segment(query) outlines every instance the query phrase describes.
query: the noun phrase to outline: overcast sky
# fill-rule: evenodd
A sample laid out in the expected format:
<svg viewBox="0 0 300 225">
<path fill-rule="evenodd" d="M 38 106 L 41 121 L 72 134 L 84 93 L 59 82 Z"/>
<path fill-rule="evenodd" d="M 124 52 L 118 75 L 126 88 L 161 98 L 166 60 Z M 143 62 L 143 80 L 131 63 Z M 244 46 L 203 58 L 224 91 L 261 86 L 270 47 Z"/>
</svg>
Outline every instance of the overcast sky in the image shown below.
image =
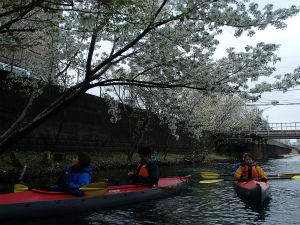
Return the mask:
<svg viewBox="0 0 300 225">
<path fill-rule="evenodd" d="M 222 38 L 219 38 L 220 44 L 216 53 L 219 56 L 225 55 L 227 47 L 234 47 L 238 50 L 243 51 L 246 45 L 254 45 L 259 42 L 281 44 L 281 46 L 276 53 L 281 58 L 281 62 L 275 65 L 276 69 L 275 75 L 291 72 L 300 65 L 300 31 L 299 27 L 300 21 L 300 13 L 297 16 L 285 21 L 288 27 L 283 30 L 278 30 L 272 27 L 267 28 L 263 31 L 259 31 L 252 37 L 247 37 L 245 33 L 241 38 L 235 38 L 232 31 L 227 28 L 223 30 Z M 285 93 L 278 91 L 269 92 L 262 95 L 262 99 L 255 105 L 270 104 L 271 101 L 278 100 L 282 105 L 271 106 L 273 105 L 258 106 L 262 109 L 266 109 L 263 115 L 266 120 L 268 118 L 269 123 L 277 123 L 300 122 L 300 86 L 299 86 Z M 255 0 L 261 7 L 268 3 L 273 4 L 275 8 L 285 8 L 294 5 L 300 6 L 300 0 Z"/>
</svg>

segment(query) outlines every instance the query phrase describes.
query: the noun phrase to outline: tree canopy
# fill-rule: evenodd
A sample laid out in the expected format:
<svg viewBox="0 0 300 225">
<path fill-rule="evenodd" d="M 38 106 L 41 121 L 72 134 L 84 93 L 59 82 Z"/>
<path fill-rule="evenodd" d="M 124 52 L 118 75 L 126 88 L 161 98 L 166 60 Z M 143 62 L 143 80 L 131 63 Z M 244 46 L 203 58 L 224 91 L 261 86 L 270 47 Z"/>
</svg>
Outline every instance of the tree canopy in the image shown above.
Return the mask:
<svg viewBox="0 0 300 225">
<path fill-rule="evenodd" d="M 258 84 L 253 88 L 249 88 L 249 81 L 265 76 L 270 76 L 275 70 L 274 64 L 281 59 L 275 53 L 279 45 L 261 42 L 254 46 L 245 46 L 245 52 L 235 52 L 234 48 L 227 49 L 227 56 L 217 60 L 212 57 L 219 43 L 218 37 L 222 32 L 223 28 L 229 26 L 235 28 L 235 36 L 239 37 L 245 32 L 250 36 L 255 35 L 255 29 L 263 30 L 270 25 L 283 30 L 286 26 L 284 20 L 299 14 L 299 6 L 291 6 L 290 8 L 273 10 L 272 3 L 259 10 L 258 4 L 245 0 L 112 0 L 3 0 L 1 4 L 0 17 L 1 52 L 0 61 L 8 65 L 25 69 L 27 72 L 22 75 L 11 73 L 10 77 L 21 82 L 27 82 L 25 92 L 31 95 L 28 105 L 19 119 L 1 137 L 1 153 L 65 107 L 66 107 L 91 88 L 101 87 L 108 99 L 113 87 L 128 87 L 131 93 L 138 93 L 141 97 L 161 119 L 170 124 L 170 128 L 176 133 L 176 123 L 182 119 L 179 115 L 185 115 L 185 107 L 181 107 L 183 89 L 190 89 L 208 95 L 216 93 L 234 95 L 253 101 L 257 100 L 263 92 L 276 89 L 285 91 L 289 88 L 299 85 L 300 75 L 300 66 L 290 73 L 278 78 L 277 82 L 270 84 L 265 82 Z M 59 85 L 62 91 L 60 97 L 46 108 L 35 118 L 27 124 L 21 124 L 22 119 L 38 94 L 47 86 L 53 84 Z M 24 80 L 24 75 L 29 75 L 30 79 Z"/>
</svg>

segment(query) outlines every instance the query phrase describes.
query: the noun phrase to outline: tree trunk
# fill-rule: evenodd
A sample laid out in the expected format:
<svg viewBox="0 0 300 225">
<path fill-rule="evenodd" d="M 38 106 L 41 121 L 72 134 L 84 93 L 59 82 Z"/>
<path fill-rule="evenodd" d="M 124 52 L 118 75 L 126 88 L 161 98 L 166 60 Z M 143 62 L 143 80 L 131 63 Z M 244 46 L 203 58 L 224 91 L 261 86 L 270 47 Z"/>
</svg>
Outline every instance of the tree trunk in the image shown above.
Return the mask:
<svg viewBox="0 0 300 225">
<path fill-rule="evenodd" d="M 65 108 L 71 104 L 81 96 L 88 90 L 88 88 L 84 86 L 82 85 L 79 89 L 75 90 L 76 91 L 70 89 L 66 91 L 63 95 L 52 104 L 51 104 L 41 113 L 37 116 L 29 123 L 25 126 L 24 127 L 12 132 L 11 134 L 0 143 L 0 155 L 4 153 L 7 149 L 20 140 L 25 137 L 31 132 L 49 119 Z"/>
</svg>

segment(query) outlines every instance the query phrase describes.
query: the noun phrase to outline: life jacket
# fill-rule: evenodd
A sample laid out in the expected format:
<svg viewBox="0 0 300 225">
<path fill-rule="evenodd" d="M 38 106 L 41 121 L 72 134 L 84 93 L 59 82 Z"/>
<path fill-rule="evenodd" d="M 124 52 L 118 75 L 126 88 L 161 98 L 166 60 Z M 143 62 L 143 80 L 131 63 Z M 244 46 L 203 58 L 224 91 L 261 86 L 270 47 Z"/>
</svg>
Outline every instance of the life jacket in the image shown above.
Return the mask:
<svg viewBox="0 0 300 225">
<path fill-rule="evenodd" d="M 134 174 L 142 176 L 147 178 L 148 176 L 148 168 L 149 168 L 154 164 L 158 165 L 159 167 L 160 165 L 160 164 L 157 159 L 158 158 L 153 157 L 148 161 L 150 162 L 141 162 L 138 166 L 134 173 Z"/>
<path fill-rule="evenodd" d="M 73 167 L 67 168 L 66 166 L 62 172 L 59 178 L 58 183 L 58 188 L 61 189 L 62 189 L 68 186 L 69 183 L 72 182 L 76 173 L 78 174 L 87 173 L 90 175 L 92 174 L 84 168 L 77 167 Z"/>
<path fill-rule="evenodd" d="M 249 179 L 252 179 L 260 177 L 258 175 L 258 173 L 256 169 L 256 165 L 252 164 L 253 165 L 244 165 L 245 168 L 244 169 L 242 173 L 242 175 L 243 175 Z"/>
<path fill-rule="evenodd" d="M 147 167 L 148 163 L 143 163 L 145 164 L 140 163 L 135 171 L 135 174 L 138 175 L 145 177 L 148 177 L 148 172 Z"/>
</svg>

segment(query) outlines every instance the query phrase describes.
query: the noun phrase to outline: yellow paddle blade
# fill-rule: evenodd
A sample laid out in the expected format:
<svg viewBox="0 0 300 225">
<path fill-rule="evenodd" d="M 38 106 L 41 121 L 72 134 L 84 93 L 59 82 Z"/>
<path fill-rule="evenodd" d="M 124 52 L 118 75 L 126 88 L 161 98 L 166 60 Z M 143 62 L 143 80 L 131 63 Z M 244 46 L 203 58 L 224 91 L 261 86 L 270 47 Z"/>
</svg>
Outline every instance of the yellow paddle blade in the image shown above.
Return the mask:
<svg viewBox="0 0 300 225">
<path fill-rule="evenodd" d="M 215 183 L 220 182 L 225 180 L 223 179 L 219 179 L 217 180 L 207 180 L 199 181 L 199 183 L 203 183 L 207 184 L 211 183 Z"/>
<path fill-rule="evenodd" d="M 179 190 L 177 188 L 171 187 L 165 187 L 154 185 L 153 187 L 161 189 L 167 191 L 172 192 L 176 192 Z"/>
<path fill-rule="evenodd" d="M 100 196 L 105 194 L 107 190 L 107 184 L 104 182 L 95 182 L 97 183 L 92 183 L 82 186 L 84 187 L 82 187 L 78 189 L 82 191 L 86 194 L 92 196 Z"/>
<path fill-rule="evenodd" d="M 201 176 L 206 179 L 214 179 L 219 177 L 221 175 L 219 174 L 218 174 L 210 172 L 201 172 Z"/>
<path fill-rule="evenodd" d="M 283 178 L 289 178 L 295 176 L 300 175 L 300 173 L 292 173 L 290 174 L 282 174 L 278 175 L 278 177 Z"/>
<path fill-rule="evenodd" d="M 103 182 L 107 183 L 108 181 L 108 179 L 106 178 L 100 178 L 99 177 L 98 182 Z"/>
<path fill-rule="evenodd" d="M 107 183 L 108 181 L 108 179 L 106 178 L 97 176 L 97 177 L 92 178 L 92 180 L 97 180 L 99 182 L 103 182 Z"/>
<path fill-rule="evenodd" d="M 15 193 L 20 192 L 27 191 L 29 188 L 27 186 L 20 184 L 15 184 L 14 187 L 14 191 Z"/>
<path fill-rule="evenodd" d="M 92 196 L 100 196 L 105 194 L 107 190 L 107 188 L 80 188 L 78 189 L 82 191 L 86 194 Z"/>
<path fill-rule="evenodd" d="M 90 191 L 99 190 L 103 190 L 107 188 L 93 188 L 85 187 L 81 187 L 83 188 L 79 188 L 79 190 L 84 191 Z"/>
<path fill-rule="evenodd" d="M 104 182 L 94 182 L 96 183 L 91 183 L 83 186 L 82 188 L 107 188 L 107 184 Z"/>
<path fill-rule="evenodd" d="M 215 176 L 219 176 L 221 175 L 216 173 L 210 172 L 201 172 L 201 176 L 204 175 L 210 175 Z"/>
<path fill-rule="evenodd" d="M 219 175 L 202 175 L 203 178 L 208 179 L 215 179 L 219 177 Z"/>
<path fill-rule="evenodd" d="M 295 176 L 291 177 L 291 179 L 296 179 L 294 180 L 300 181 L 300 175 Z"/>
</svg>

